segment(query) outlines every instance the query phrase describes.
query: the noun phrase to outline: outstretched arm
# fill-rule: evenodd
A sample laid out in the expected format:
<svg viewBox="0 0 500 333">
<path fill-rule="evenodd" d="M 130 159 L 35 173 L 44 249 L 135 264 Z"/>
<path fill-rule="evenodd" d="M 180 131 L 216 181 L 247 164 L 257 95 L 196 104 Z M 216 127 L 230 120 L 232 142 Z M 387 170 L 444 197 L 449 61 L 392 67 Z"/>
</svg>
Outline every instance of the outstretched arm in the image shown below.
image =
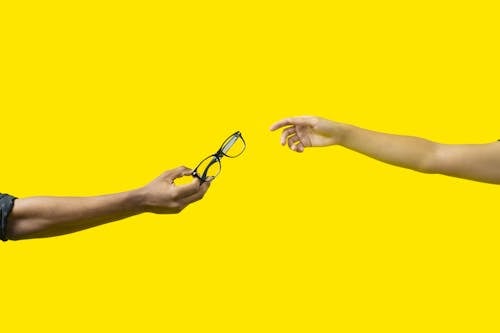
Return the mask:
<svg viewBox="0 0 500 333">
<path fill-rule="evenodd" d="M 382 133 L 317 117 L 306 116 L 289 118 L 280 121 L 271 126 L 271 131 L 284 127 L 281 138 L 281 144 L 287 144 L 293 150 L 297 152 L 303 152 L 306 147 L 312 147 L 334 145 L 340 145 L 386 163 L 427 173 L 436 173 L 490 183 L 500 184 L 500 142 L 484 144 L 449 145 L 441 144 L 417 137 Z"/>
<path fill-rule="evenodd" d="M 162 214 L 170 214 L 179 212 L 191 203 L 201 199 L 209 187 L 210 182 L 201 183 L 196 179 L 186 185 L 178 186 L 174 184 L 174 180 L 179 177 L 190 175 L 192 171 L 185 167 L 180 167 L 173 170 L 167 171 L 147 185 L 141 188 L 121 193 L 91 197 L 34 197 L 16 200 L 9 216 L 6 228 L 6 234 L 8 239 L 16 240 L 30 238 L 48 237 L 71 233 L 146 212 Z"/>
</svg>

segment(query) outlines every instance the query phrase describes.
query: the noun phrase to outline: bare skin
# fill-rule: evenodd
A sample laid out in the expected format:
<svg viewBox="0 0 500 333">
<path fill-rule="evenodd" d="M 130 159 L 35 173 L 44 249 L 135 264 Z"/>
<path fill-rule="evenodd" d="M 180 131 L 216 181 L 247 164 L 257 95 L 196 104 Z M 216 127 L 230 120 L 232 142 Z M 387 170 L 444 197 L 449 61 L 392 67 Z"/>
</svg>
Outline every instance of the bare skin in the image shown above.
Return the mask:
<svg viewBox="0 0 500 333">
<path fill-rule="evenodd" d="M 417 137 L 382 133 L 314 116 L 303 116 L 283 119 L 270 126 L 272 131 L 282 129 L 281 140 L 282 145 L 287 144 L 291 150 L 301 153 L 307 148 L 324 146 L 339 145 L 385 163 L 426 173 L 435 173 L 488 183 L 500 184 L 500 142 L 496 142 L 481 144 L 441 144 Z"/>
<path fill-rule="evenodd" d="M 190 204 L 201 199 L 209 188 L 210 181 L 201 183 L 195 178 L 191 183 L 179 186 L 173 183 L 176 178 L 191 175 L 192 170 L 185 167 L 179 167 L 165 172 L 144 187 L 129 191 L 120 193 L 90 197 L 40 197 L 20 198 L 16 200 L 8 221 L 6 232 L 8 239 L 15 240 L 56 236 L 70 233 L 126 218 L 135 215 L 148 212 L 159 214 L 177 214 Z"/>
</svg>

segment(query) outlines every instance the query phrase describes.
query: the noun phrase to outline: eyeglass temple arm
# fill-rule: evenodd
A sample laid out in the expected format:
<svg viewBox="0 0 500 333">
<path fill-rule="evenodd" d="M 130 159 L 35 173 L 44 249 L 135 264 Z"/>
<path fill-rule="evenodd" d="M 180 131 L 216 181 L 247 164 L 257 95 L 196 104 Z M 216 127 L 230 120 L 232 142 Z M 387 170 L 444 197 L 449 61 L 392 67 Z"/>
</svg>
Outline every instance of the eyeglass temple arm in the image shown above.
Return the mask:
<svg viewBox="0 0 500 333">
<path fill-rule="evenodd" d="M 222 153 L 225 154 L 226 154 L 229 150 L 234 144 L 238 139 L 240 136 L 240 134 L 238 133 L 236 134 L 234 134 L 230 139 L 221 149 Z"/>
</svg>

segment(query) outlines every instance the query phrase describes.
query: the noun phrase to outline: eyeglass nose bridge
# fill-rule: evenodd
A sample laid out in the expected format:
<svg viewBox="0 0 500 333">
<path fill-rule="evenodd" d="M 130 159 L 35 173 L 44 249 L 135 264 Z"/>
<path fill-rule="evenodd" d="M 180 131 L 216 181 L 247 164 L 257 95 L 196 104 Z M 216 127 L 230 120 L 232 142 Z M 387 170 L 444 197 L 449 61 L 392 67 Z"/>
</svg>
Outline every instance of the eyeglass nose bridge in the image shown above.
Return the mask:
<svg viewBox="0 0 500 333">
<path fill-rule="evenodd" d="M 218 149 L 220 150 L 216 152 L 213 156 L 213 157 L 218 158 L 216 159 L 220 162 L 223 157 L 226 156 L 227 156 L 223 151 L 222 149 Z"/>
</svg>

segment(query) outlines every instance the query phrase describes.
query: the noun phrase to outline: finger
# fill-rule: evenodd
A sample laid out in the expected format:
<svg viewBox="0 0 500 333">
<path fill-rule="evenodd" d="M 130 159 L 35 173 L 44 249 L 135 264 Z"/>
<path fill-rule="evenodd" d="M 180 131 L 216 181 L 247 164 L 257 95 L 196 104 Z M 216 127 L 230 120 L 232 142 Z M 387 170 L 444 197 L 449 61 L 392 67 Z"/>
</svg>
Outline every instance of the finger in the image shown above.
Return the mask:
<svg viewBox="0 0 500 333">
<path fill-rule="evenodd" d="M 274 131 L 285 126 L 293 125 L 293 118 L 286 118 L 281 120 L 271 125 L 270 130 L 273 131 Z"/>
<path fill-rule="evenodd" d="M 299 153 L 305 152 L 304 151 L 305 147 L 304 146 L 302 143 L 303 142 L 298 141 L 300 142 L 298 143 L 293 147 L 295 147 L 295 151 Z"/>
<path fill-rule="evenodd" d="M 165 178 L 169 179 L 168 180 L 172 181 L 177 178 L 184 176 L 190 175 L 192 171 L 191 169 L 186 167 L 187 166 L 180 166 L 176 168 L 168 171 L 167 171 L 163 174 Z"/>
<path fill-rule="evenodd" d="M 210 186 L 211 182 L 205 182 L 198 187 L 198 191 L 194 193 L 179 200 L 179 201 L 182 205 L 186 206 L 194 202 L 201 200 L 204 196 Z"/>
<path fill-rule="evenodd" d="M 187 169 L 183 170 L 181 176 L 187 176 L 192 175 L 193 171 L 192 169 L 185 167 L 183 167 Z"/>
<path fill-rule="evenodd" d="M 288 138 L 287 140 L 289 148 L 292 148 L 290 149 L 295 150 L 294 147 L 297 146 L 295 145 L 301 141 L 297 135 L 294 135 L 289 137 Z"/>
<path fill-rule="evenodd" d="M 281 145 L 285 145 L 287 138 L 292 135 L 296 134 L 295 129 L 295 127 L 290 127 L 288 128 L 283 130 L 282 134 L 281 135 Z"/>
<path fill-rule="evenodd" d="M 285 118 L 271 125 L 270 130 L 273 131 L 277 129 L 281 128 L 285 126 L 296 125 L 313 125 L 313 118 L 309 116 L 300 116 L 298 117 Z"/>
<path fill-rule="evenodd" d="M 205 182 L 202 185 L 199 179 L 195 177 L 193 177 L 193 181 L 192 182 L 185 185 L 180 185 L 176 186 L 177 190 L 177 196 L 180 198 L 184 198 L 194 194 L 199 191 L 200 188 Z"/>
</svg>

